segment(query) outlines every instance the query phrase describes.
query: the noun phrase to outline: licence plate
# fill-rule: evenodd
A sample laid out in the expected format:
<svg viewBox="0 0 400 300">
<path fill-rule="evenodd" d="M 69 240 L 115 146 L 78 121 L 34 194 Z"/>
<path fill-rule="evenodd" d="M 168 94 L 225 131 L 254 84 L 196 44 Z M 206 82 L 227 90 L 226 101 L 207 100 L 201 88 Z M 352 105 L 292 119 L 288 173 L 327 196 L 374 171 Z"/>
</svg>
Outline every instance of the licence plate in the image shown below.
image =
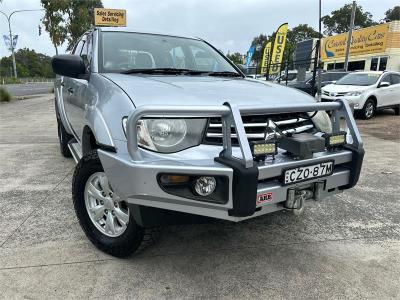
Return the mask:
<svg viewBox="0 0 400 300">
<path fill-rule="evenodd" d="M 329 161 L 327 162 L 322 162 L 322 163 L 299 167 L 291 169 L 288 169 L 284 171 L 283 181 L 284 185 L 300 182 L 329 175 L 333 174 L 333 161 Z"/>
</svg>

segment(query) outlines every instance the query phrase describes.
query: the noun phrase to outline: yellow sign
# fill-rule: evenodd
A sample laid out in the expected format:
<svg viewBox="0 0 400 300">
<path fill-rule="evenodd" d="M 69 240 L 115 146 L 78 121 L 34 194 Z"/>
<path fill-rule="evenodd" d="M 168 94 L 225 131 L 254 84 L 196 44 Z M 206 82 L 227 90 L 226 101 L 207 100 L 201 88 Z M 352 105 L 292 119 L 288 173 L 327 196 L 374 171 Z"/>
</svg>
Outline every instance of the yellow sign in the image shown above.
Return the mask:
<svg viewBox="0 0 400 300">
<path fill-rule="evenodd" d="M 385 51 L 389 25 L 387 23 L 375 26 L 366 28 L 355 31 L 352 34 L 352 40 L 350 48 L 350 56 L 368 54 L 373 53 L 377 53 Z M 322 60 L 326 60 L 344 57 L 346 53 L 346 49 L 348 33 L 344 33 L 338 35 L 327 37 L 322 39 L 322 47 L 321 56 Z"/>
<path fill-rule="evenodd" d="M 268 63 L 269 63 L 271 52 L 271 42 L 268 42 L 265 47 L 264 49 L 262 61 L 261 68 L 261 73 L 262 73 L 266 72 L 266 68 Z"/>
<path fill-rule="evenodd" d="M 95 25 L 98 26 L 120 26 L 125 27 L 126 25 L 126 10 L 112 9 L 99 8 L 95 8 L 94 10 L 95 20 Z"/>
<path fill-rule="evenodd" d="M 285 47 L 286 41 L 286 37 L 288 29 L 288 23 L 283 23 L 278 29 L 276 33 L 273 49 L 271 61 L 271 65 L 269 74 L 275 74 L 279 72 L 281 68 L 281 64 Z"/>
</svg>

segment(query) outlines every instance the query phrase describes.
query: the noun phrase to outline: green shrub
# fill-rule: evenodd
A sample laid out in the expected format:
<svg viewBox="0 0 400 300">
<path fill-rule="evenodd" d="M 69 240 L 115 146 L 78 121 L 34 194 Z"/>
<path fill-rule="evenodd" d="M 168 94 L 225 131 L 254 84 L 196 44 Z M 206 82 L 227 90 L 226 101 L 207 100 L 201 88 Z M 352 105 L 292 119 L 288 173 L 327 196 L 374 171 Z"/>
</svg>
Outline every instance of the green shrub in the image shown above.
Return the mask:
<svg viewBox="0 0 400 300">
<path fill-rule="evenodd" d="M 11 100 L 11 96 L 4 88 L 0 87 L 0 102 L 9 102 Z"/>
</svg>

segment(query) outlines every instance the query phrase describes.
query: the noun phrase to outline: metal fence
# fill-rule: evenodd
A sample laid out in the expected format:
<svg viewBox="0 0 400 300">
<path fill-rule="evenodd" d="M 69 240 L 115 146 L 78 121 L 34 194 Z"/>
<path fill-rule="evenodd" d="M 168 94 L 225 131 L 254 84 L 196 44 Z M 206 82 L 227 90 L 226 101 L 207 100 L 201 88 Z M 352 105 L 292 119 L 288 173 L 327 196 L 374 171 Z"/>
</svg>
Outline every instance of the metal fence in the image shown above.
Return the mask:
<svg viewBox="0 0 400 300">
<path fill-rule="evenodd" d="M 19 78 L 15 79 L 14 77 L 0 77 L 0 84 L 18 84 L 37 83 L 50 83 L 54 82 L 55 78 L 47 78 L 35 77 L 23 78 Z"/>
</svg>

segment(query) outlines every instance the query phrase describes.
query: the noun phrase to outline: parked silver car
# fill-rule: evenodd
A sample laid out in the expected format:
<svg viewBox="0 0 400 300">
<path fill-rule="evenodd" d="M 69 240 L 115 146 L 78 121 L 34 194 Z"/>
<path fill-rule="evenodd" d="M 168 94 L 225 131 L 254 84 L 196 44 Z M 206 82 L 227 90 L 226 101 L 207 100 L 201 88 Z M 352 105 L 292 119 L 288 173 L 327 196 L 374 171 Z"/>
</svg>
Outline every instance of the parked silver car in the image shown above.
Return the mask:
<svg viewBox="0 0 400 300">
<path fill-rule="evenodd" d="M 54 56 L 52 63 L 54 72 L 58 75 L 55 85 L 55 104 L 61 153 L 67 157 L 72 155 L 77 163 L 73 177 L 72 194 L 77 217 L 88 238 L 100 249 L 112 255 L 121 257 L 133 254 L 159 225 L 188 221 L 192 222 L 200 216 L 227 220 L 235 222 L 281 210 L 287 210 L 298 214 L 303 211 L 305 200 L 311 199 L 318 200 L 354 186 L 358 180 L 364 153 L 360 136 L 347 102 L 317 103 L 310 95 L 279 85 L 245 78 L 244 74 L 221 53 L 202 39 L 134 32 L 112 28 L 94 28 L 83 36 L 70 55 Z"/>
</svg>

